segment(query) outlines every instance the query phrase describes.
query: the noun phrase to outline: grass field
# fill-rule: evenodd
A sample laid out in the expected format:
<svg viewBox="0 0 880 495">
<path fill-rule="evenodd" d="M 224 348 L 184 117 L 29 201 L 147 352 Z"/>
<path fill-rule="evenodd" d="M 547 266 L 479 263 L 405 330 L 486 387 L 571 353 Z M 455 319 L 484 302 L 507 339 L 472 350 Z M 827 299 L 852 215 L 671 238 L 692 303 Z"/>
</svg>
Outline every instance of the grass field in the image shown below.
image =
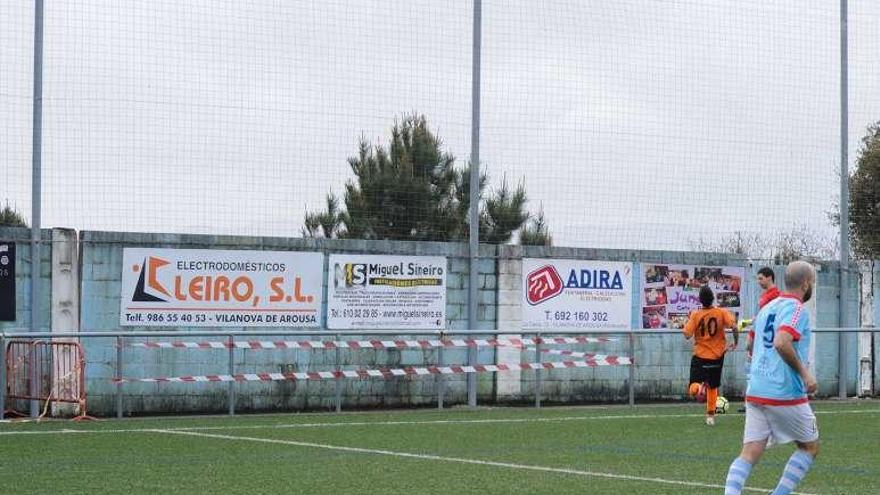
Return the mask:
<svg viewBox="0 0 880 495">
<path fill-rule="evenodd" d="M 419 494 L 485 493 L 612 494 L 720 494 L 728 465 L 738 453 L 743 423 L 742 414 L 723 415 L 715 428 L 704 427 L 699 405 L 677 406 L 526 408 L 283 415 L 112 420 L 77 424 L 59 421 L 0 423 L 0 493 L 139 493 L 162 494 L 229 493 L 346 493 Z M 815 403 L 823 445 L 818 461 L 800 488 L 799 493 L 844 494 L 880 494 L 880 402 Z M 750 493 L 770 493 L 791 451 L 784 446 L 770 450 L 749 480 Z"/>
</svg>

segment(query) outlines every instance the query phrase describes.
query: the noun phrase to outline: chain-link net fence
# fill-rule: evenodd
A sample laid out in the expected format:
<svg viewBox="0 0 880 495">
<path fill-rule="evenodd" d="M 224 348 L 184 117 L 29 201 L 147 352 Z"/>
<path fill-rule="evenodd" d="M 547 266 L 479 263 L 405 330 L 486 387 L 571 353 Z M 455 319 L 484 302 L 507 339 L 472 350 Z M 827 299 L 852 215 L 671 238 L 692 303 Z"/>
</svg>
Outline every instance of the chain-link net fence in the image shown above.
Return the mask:
<svg viewBox="0 0 880 495">
<path fill-rule="evenodd" d="M 42 225 L 83 229 L 287 236 L 311 235 L 449 240 L 466 239 L 472 91 L 473 2 L 293 2 L 161 1 L 116 3 L 94 0 L 45 1 Z M 481 170 L 487 175 L 483 199 L 483 239 L 494 242 L 517 241 L 519 230 L 542 212 L 555 245 L 653 249 L 745 250 L 755 256 L 771 256 L 786 248 L 828 258 L 838 250 L 833 216 L 839 203 L 840 17 L 838 2 L 703 2 L 692 0 L 601 2 L 488 2 L 481 5 Z M 0 151 L 4 172 L 0 200 L 30 220 L 34 2 L 15 0 L 0 5 L 0 112 L 3 116 Z M 879 5 L 862 0 L 849 2 L 849 158 L 857 164 L 867 126 L 880 119 Z M 869 222 L 874 210 L 852 208 L 853 222 Z"/>
</svg>

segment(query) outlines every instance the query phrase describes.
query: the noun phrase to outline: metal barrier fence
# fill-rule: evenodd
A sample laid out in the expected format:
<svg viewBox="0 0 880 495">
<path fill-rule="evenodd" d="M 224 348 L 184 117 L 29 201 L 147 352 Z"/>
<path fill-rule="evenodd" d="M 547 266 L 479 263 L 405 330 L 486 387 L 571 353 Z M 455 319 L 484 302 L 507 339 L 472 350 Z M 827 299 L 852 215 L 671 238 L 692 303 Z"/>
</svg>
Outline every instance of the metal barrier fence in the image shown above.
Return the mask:
<svg viewBox="0 0 880 495">
<path fill-rule="evenodd" d="M 85 359 L 81 345 L 76 342 L 62 342 L 38 340 L 14 339 L 7 342 L 3 348 L 3 381 L 0 386 L 4 390 L 0 404 L 3 414 L 26 415 L 13 408 L 7 408 L 7 400 L 36 401 L 44 403 L 41 416 L 45 416 L 51 403 L 68 403 L 78 406 L 78 413 L 74 419 L 88 419 L 86 401 L 85 372 Z"/>
<path fill-rule="evenodd" d="M 252 381 L 333 381 L 332 406 L 337 413 L 343 406 L 343 380 L 348 379 L 389 379 L 404 377 L 415 380 L 433 379 L 437 407 L 443 409 L 447 404 L 448 388 L 447 377 L 451 375 L 492 374 L 497 383 L 500 373 L 515 371 L 533 373 L 527 380 L 537 408 L 547 399 L 547 380 L 554 377 L 555 370 L 572 370 L 626 367 L 625 373 L 618 371 L 600 378 L 577 375 L 567 381 L 596 382 L 600 388 L 610 383 L 621 393 L 615 396 L 634 407 L 640 390 L 650 400 L 682 399 L 685 390 L 678 382 L 686 379 L 691 345 L 672 339 L 662 339 L 663 346 L 649 340 L 680 334 L 679 331 L 585 331 L 577 329 L 548 332 L 492 332 L 471 330 L 419 332 L 402 337 L 400 330 L 350 331 L 332 334 L 309 331 L 186 331 L 43 333 L 0 333 L 0 348 L 7 349 L 31 341 L 22 339 L 77 338 L 87 343 L 100 339 L 114 341 L 111 345 L 83 344 L 82 370 L 87 360 L 112 369 L 112 376 L 90 376 L 90 382 L 99 385 L 113 384 L 116 417 L 123 417 L 126 411 L 124 401 L 127 388 L 136 383 L 152 383 L 159 387 L 166 383 L 226 383 L 226 411 L 232 416 L 236 411 L 236 383 Z M 228 359 L 213 358 L 211 365 L 225 361 L 226 374 L 192 374 L 167 376 L 142 376 L 144 365 L 138 368 L 127 360 L 127 352 L 154 352 L 158 350 L 186 353 L 225 352 Z M 251 371 L 236 362 L 236 353 L 269 350 L 304 351 L 332 354 L 332 358 L 323 359 L 323 371 L 281 369 L 277 372 Z M 424 351 L 434 359 L 419 365 L 380 366 L 368 369 L 362 361 L 353 371 L 342 357 L 341 352 L 368 351 L 386 351 L 390 349 L 414 349 Z M 7 369 L 18 369 L 10 365 L 10 358 L 4 351 L 0 357 L 0 411 L 6 410 L 6 400 L 33 397 L 6 393 L 10 384 L 20 382 L 20 375 L 7 374 Z M 728 360 L 723 387 L 743 389 L 744 341 Z M 477 365 L 464 365 L 467 350 L 480 348 L 495 349 L 490 363 L 485 358 Z M 818 339 L 827 334 L 878 333 L 877 328 L 825 328 L 813 330 Z M 519 359 L 505 362 L 498 355 L 502 349 L 519 353 Z M 840 377 L 830 373 L 817 378 L 827 386 Z M 550 401 L 568 403 L 561 386 Z M 606 344 L 610 349 L 591 349 L 588 353 L 581 347 Z M 81 383 L 83 415 L 85 410 L 85 381 Z M 462 350 L 457 359 L 450 359 L 450 351 Z M 548 356 L 559 356 L 563 361 L 551 361 Z M 495 395 L 489 401 L 506 402 Z M 523 394 L 511 402 L 522 403 Z"/>
</svg>

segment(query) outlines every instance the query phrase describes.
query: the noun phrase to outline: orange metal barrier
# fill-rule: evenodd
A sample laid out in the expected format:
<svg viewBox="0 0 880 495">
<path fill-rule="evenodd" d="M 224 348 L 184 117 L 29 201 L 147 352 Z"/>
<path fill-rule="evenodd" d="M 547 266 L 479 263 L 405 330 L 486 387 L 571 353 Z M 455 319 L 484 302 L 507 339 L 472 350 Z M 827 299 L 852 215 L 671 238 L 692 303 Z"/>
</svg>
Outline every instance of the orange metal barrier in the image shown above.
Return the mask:
<svg viewBox="0 0 880 495">
<path fill-rule="evenodd" d="M 11 340 L 6 347 L 6 400 L 32 400 L 45 401 L 40 418 L 47 414 L 50 403 L 68 403 L 77 404 L 79 411 L 73 420 L 94 419 L 87 415 L 85 377 L 85 360 L 81 345 L 76 342 L 62 342 L 35 340 Z M 10 408 L 5 413 L 21 416 L 26 415 Z"/>
</svg>

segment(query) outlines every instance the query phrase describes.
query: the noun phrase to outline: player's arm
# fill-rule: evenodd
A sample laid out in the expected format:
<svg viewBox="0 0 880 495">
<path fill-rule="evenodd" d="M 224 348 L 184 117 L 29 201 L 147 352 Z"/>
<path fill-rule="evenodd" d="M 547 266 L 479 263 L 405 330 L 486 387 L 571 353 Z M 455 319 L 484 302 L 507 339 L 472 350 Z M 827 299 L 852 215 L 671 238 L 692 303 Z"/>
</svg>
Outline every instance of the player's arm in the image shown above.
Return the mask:
<svg viewBox="0 0 880 495">
<path fill-rule="evenodd" d="M 748 355 L 751 355 L 753 348 L 754 334 L 754 330 L 750 328 L 747 333 L 746 342 L 746 350 Z M 742 331 L 753 324 L 754 319 L 744 319 L 739 321 L 738 326 L 737 324 L 739 330 Z"/>
<path fill-rule="evenodd" d="M 739 340 L 739 329 L 737 324 L 736 319 L 732 312 L 729 311 L 725 311 L 724 327 L 733 329 L 732 330 L 734 342 L 733 345 L 734 350 L 738 346 Z"/>
<path fill-rule="evenodd" d="M 815 379 L 798 356 L 793 344 L 795 337 L 791 332 L 781 331 L 776 334 L 774 341 L 774 348 L 785 363 L 793 369 L 803 380 L 808 393 L 814 393 L 817 389 L 817 383 Z"/>
<path fill-rule="evenodd" d="M 689 316 L 688 320 L 682 330 L 683 333 L 686 339 L 690 339 L 694 335 L 696 328 L 696 319 L 693 312 Z"/>
</svg>

